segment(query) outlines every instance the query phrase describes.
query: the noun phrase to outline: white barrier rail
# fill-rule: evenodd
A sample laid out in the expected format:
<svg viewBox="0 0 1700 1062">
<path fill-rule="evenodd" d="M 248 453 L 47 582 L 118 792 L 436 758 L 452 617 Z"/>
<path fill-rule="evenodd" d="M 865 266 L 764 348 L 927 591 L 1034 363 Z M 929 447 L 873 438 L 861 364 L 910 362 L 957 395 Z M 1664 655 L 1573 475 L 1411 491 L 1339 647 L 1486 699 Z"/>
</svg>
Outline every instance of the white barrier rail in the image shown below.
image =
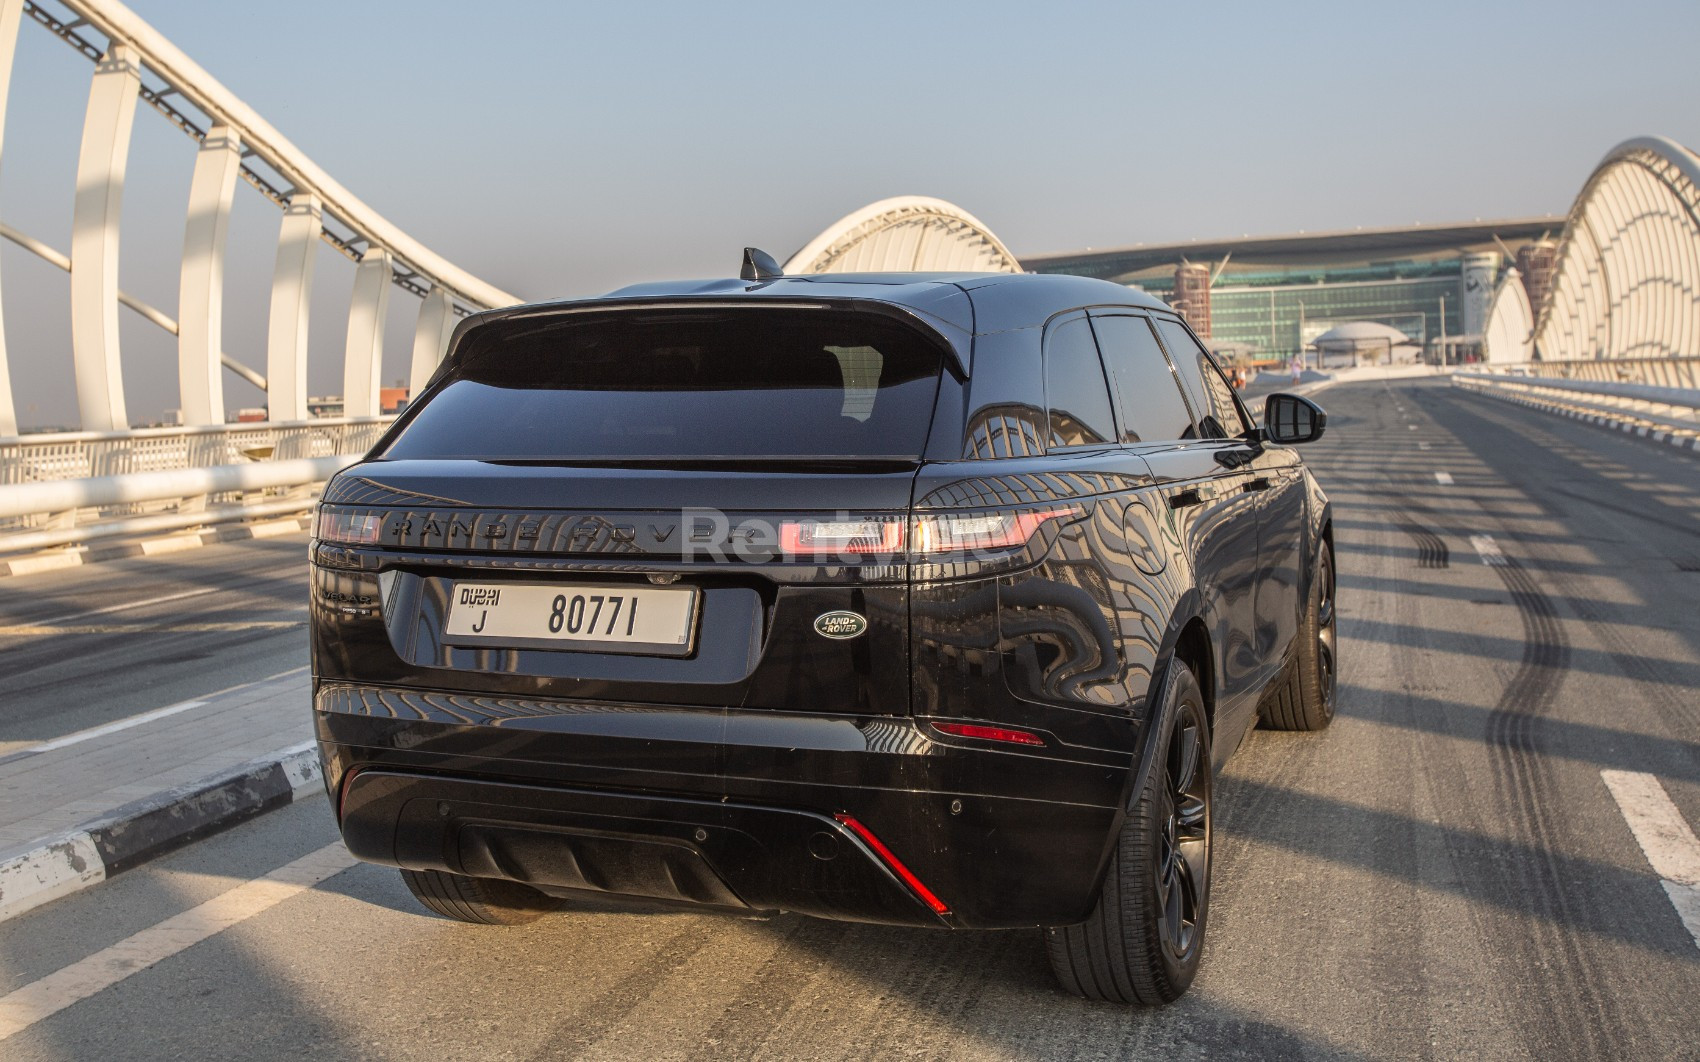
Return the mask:
<svg viewBox="0 0 1700 1062">
<path fill-rule="evenodd" d="M 12 553 L 80 543 L 99 538 L 196 526 L 304 511 L 311 506 L 317 486 L 343 467 L 360 459 L 360 453 L 345 453 L 322 457 L 268 461 L 0 485 L 0 522 L 34 517 L 44 525 L 0 536 L 0 553 Z M 166 510 L 136 511 L 151 503 L 168 503 Z M 118 509 L 118 519 L 101 518 Z M 227 499 L 221 504 L 207 504 L 214 499 Z"/>
<path fill-rule="evenodd" d="M 1700 388 L 1700 357 L 1610 358 L 1534 361 L 1520 363 L 1476 364 L 1465 367 L 1465 371 L 1486 375 L 1525 377 L 1601 382 L 1632 383 L 1686 389 Z"/>
<path fill-rule="evenodd" d="M 312 504 L 317 484 L 373 446 L 395 418 L 381 417 L 148 429 L 120 432 L 47 433 L 0 438 L 0 552 L 10 553 L 74 544 L 106 537 L 188 527 L 304 511 Z"/>
<path fill-rule="evenodd" d="M 1651 430 L 1683 435 L 1700 434 L 1700 388 L 1664 387 L 1608 381 L 1593 381 L 1466 372 L 1458 372 L 1452 376 L 1454 385 L 1506 397 L 1516 398 L 1549 408 L 1634 422 Z"/>
</svg>

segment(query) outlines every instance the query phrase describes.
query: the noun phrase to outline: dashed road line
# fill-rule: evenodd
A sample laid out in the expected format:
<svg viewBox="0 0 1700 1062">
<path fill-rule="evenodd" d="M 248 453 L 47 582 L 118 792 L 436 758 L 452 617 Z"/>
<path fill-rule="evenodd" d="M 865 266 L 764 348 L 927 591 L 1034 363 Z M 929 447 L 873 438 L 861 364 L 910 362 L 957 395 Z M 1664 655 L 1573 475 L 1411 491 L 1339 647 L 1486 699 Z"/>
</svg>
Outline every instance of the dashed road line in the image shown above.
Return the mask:
<svg viewBox="0 0 1700 1062">
<path fill-rule="evenodd" d="M 1450 473 L 1443 471 L 1435 471 L 1433 474 L 1436 481 L 1439 485 L 1446 486 L 1450 486 L 1454 485 L 1454 479 Z"/>
<path fill-rule="evenodd" d="M 1602 770 L 1601 775 L 1643 852 L 1696 945 L 1700 948 L 1700 842 L 1656 777 L 1648 773 Z"/>
<path fill-rule="evenodd" d="M 1508 559 L 1492 536 L 1484 534 L 1470 535 L 1470 542 L 1478 553 L 1484 565 L 1496 567 L 1502 567 L 1508 565 Z"/>
<path fill-rule="evenodd" d="M 56 626 L 89 617 L 167 603 L 222 592 L 228 592 L 228 587 L 204 587 L 163 596 L 150 598 L 74 613 L 39 621 L 40 626 Z"/>
<path fill-rule="evenodd" d="M 49 1017 L 301 893 L 357 863 L 340 840 L 231 889 L 0 998 L 0 1040 L 4 1040 Z"/>
<path fill-rule="evenodd" d="M 28 747 L 19 752 L 34 755 L 59 749 L 204 706 L 209 702 L 203 700 L 191 700 L 145 712 L 110 723 L 79 731 Z"/>
<path fill-rule="evenodd" d="M 196 633 L 231 633 L 254 630 L 282 630 L 305 625 L 306 619 L 282 621 L 258 621 L 179 623 L 124 625 L 64 625 L 50 626 L 33 624 L 17 625 L 0 625 L 0 637 L 33 637 L 80 634 L 112 635 L 117 634 Z"/>
</svg>

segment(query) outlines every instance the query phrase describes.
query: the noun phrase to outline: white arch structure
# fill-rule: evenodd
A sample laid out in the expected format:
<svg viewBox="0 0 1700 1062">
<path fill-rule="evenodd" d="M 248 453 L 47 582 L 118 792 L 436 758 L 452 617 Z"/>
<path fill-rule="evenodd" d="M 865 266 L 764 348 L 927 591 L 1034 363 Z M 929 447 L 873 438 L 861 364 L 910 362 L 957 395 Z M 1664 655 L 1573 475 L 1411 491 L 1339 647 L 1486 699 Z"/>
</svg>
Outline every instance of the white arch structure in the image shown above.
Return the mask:
<svg viewBox="0 0 1700 1062">
<path fill-rule="evenodd" d="M 1533 342 L 1534 316 L 1521 273 L 1514 267 L 1507 270 L 1495 291 L 1487 313 L 1487 324 L 1483 337 L 1484 360 L 1501 363 L 1525 363 L 1533 359 Z"/>
<path fill-rule="evenodd" d="M 797 252 L 782 267 L 787 274 L 900 271 L 947 272 L 1023 272 L 1016 258 L 990 230 L 971 214 L 946 201 L 930 197 L 904 196 L 877 201 L 836 221 Z"/>
<path fill-rule="evenodd" d="M 521 301 L 450 263 L 389 222 L 327 174 L 271 125 L 118 0 L 0 0 L 0 148 L 19 27 L 27 19 L 57 36 L 95 62 L 83 129 L 69 255 L 9 226 L 0 225 L 0 234 L 70 273 L 72 350 L 82 428 L 88 433 L 128 430 L 120 370 L 119 305 L 127 306 L 178 337 L 181 404 L 187 426 L 224 424 L 223 368 L 237 372 L 267 391 L 269 416 L 276 423 L 308 418 L 305 383 L 307 328 L 315 246 L 322 239 L 357 263 L 345 346 L 345 417 L 370 419 L 378 414 L 377 376 L 385 307 L 393 286 L 421 298 L 413 349 L 412 380 L 417 389 L 439 360 L 456 315 Z M 126 164 L 137 103 L 145 102 L 191 138 L 197 147 L 187 212 L 176 318 L 118 289 L 119 234 Z M 264 377 L 235 363 L 222 352 L 223 273 L 228 222 L 239 177 L 280 209 L 281 220 L 273 282 Z M 18 434 L 4 340 L 0 329 L 0 439 Z"/>
<path fill-rule="evenodd" d="M 1700 355 L 1700 157 L 1670 139 L 1643 136 L 1613 147 L 1591 175 L 1570 211 L 1560 249 L 1554 284 L 1544 306 L 1536 307 L 1531 339 L 1536 357 L 1544 361 L 1693 358 Z M 1502 360 L 1490 346 L 1490 360 Z M 1502 300 L 1508 315 L 1517 310 Z"/>
</svg>

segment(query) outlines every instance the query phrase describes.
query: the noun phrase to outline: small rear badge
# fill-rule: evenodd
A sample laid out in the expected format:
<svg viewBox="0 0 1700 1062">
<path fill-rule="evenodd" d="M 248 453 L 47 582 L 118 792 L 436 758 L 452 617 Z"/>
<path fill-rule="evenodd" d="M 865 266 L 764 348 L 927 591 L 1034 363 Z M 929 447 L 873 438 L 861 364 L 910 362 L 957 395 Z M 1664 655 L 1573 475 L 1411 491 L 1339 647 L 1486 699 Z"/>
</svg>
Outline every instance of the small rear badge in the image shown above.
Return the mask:
<svg viewBox="0 0 1700 1062">
<path fill-rule="evenodd" d="M 814 629 L 821 635 L 828 638 L 841 640 L 854 638 L 864 633 L 868 625 L 865 617 L 855 612 L 841 610 L 821 614 L 814 622 Z"/>
</svg>

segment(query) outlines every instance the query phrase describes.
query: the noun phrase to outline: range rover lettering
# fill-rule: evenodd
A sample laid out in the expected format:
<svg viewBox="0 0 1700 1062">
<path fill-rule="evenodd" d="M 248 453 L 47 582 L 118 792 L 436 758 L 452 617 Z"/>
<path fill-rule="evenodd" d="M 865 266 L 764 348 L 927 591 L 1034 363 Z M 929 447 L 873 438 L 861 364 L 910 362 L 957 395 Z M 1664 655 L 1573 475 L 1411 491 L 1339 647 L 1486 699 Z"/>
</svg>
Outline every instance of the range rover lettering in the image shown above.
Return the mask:
<svg viewBox="0 0 1700 1062">
<path fill-rule="evenodd" d="M 1195 978 L 1209 910 L 1213 778 L 1253 724 L 1306 731 L 1327 726 L 1334 709 L 1334 578 L 1330 505 L 1291 447 L 1323 434 L 1325 414 L 1302 396 L 1271 395 L 1257 425 L 1187 325 L 1161 302 L 1116 284 L 1061 275 L 897 274 L 781 276 L 765 256 L 749 251 L 740 279 L 632 287 L 609 296 L 480 312 L 458 326 L 440 369 L 370 454 L 326 485 L 311 546 L 313 713 L 336 818 L 354 856 L 395 867 L 424 907 L 464 922 L 518 924 L 582 896 L 942 929 L 1038 929 L 1061 984 L 1086 998 L 1152 1005 L 1176 999 Z"/>
</svg>

